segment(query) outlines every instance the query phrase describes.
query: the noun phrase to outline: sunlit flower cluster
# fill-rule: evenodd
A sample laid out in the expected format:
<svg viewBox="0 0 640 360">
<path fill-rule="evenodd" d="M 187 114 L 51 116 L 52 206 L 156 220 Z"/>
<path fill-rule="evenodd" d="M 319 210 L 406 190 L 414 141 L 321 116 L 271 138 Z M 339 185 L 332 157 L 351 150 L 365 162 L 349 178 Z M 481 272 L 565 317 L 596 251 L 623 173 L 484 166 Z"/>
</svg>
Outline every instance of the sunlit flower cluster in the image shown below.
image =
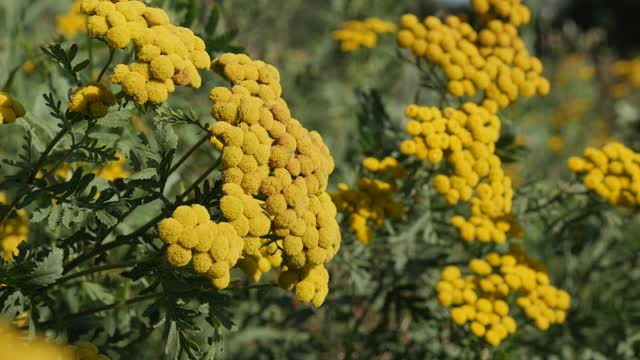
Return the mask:
<svg viewBox="0 0 640 360">
<path fill-rule="evenodd" d="M 463 277 L 460 268 L 450 265 L 443 269 L 439 283 L 437 284 L 438 300 L 442 306 L 452 307 L 451 318 L 457 325 L 464 326 L 469 323 L 468 330 L 477 337 L 483 337 L 488 344 L 498 346 L 508 335 L 516 332 L 517 324 L 510 310 L 509 299 L 516 295 L 516 302 L 526 317 L 535 322 L 536 327 L 545 332 L 551 324 L 564 322 L 567 311 L 570 305 L 570 298 L 569 294 L 550 285 L 548 275 L 528 258 L 519 248 L 515 247 L 511 253 L 503 255 L 494 252 L 489 254 L 483 259 L 472 259 L 468 265 L 470 275 Z"/>
<path fill-rule="evenodd" d="M 92 82 L 75 90 L 75 91 L 70 97 L 68 105 L 69 110 L 72 111 L 87 114 L 95 118 L 103 118 L 107 113 L 109 107 L 115 105 L 117 101 L 116 97 L 113 94 L 104 84 L 96 82 Z"/>
<path fill-rule="evenodd" d="M 637 205 L 640 201 L 640 154 L 618 142 L 613 141 L 600 148 L 589 147 L 584 150 L 584 158 L 574 156 L 568 159 L 567 165 L 570 171 L 583 176 L 583 184 L 588 188 L 607 200 L 612 205 L 619 205 L 630 207 Z"/>
<path fill-rule="evenodd" d="M 291 117 L 286 101 L 281 96 L 280 74 L 276 68 L 261 61 L 255 61 L 245 55 L 228 53 L 213 61 L 212 69 L 234 84 L 232 88 L 218 87 L 211 90 L 212 116 L 218 121 L 211 126 L 212 143 L 222 151 L 224 185 L 233 184 L 245 195 L 237 194 L 221 205 L 229 209 L 221 212 L 235 211 L 239 215 L 241 209 L 251 225 L 252 214 L 260 219 L 257 230 L 245 237 L 245 258 L 240 265 L 254 280 L 270 269 L 262 259 L 266 257 L 270 266 L 280 263 L 287 288 L 295 288 L 297 299 L 320 306 L 328 291 L 328 274 L 323 266 L 338 252 L 341 237 L 336 219 L 336 209 L 326 191 L 329 174 L 333 171 L 333 160 L 319 133 L 305 129 L 299 121 Z M 240 237 L 245 230 L 244 221 L 236 219 L 231 222 L 239 221 Z M 257 214 L 257 210 L 264 211 L 269 221 Z M 311 288 L 314 295 L 308 297 Z"/>
<path fill-rule="evenodd" d="M 396 25 L 390 22 L 385 21 L 379 18 L 372 17 L 361 21 L 353 20 L 344 22 L 341 29 L 333 32 L 333 38 L 340 42 L 341 50 L 344 52 L 351 52 L 357 50 L 361 47 L 370 48 L 374 48 L 377 43 L 379 34 L 388 33 L 392 33 L 396 31 Z"/>
<path fill-rule="evenodd" d="M 491 19 L 498 17 L 508 20 L 509 23 L 517 27 L 530 21 L 531 16 L 529 8 L 522 3 L 521 0 L 472 0 L 472 6 L 475 12 L 480 15 L 485 19 Z"/>
<path fill-rule="evenodd" d="M 466 241 L 473 241 L 503 243 L 506 239 L 506 233 L 510 228 L 509 222 L 505 220 L 511 212 L 513 190 L 511 186 L 511 179 L 504 174 L 500 159 L 495 153 L 495 144 L 500 134 L 500 119 L 485 108 L 471 103 L 465 103 L 460 110 L 446 108 L 442 111 L 435 107 L 422 107 L 412 104 L 405 109 L 405 115 L 411 119 L 406 126 L 406 130 L 414 139 L 404 141 L 400 146 L 401 153 L 414 156 L 421 160 L 427 159 L 435 165 L 445 158 L 452 167 L 453 171 L 451 175 L 438 174 L 434 179 L 433 187 L 440 194 L 444 196 L 448 204 L 454 205 L 460 202 L 471 202 L 471 216 L 468 220 L 456 215 L 451 222 L 459 231 L 461 238 Z"/>
<path fill-rule="evenodd" d="M 116 66 L 111 77 L 112 83 L 121 85 L 124 92 L 133 98 L 136 103 L 143 104 L 147 101 L 158 104 L 164 102 L 177 86 L 189 86 L 199 89 L 202 80 L 197 70 L 210 68 L 210 58 L 205 49 L 205 43 L 189 29 L 172 25 L 167 14 L 161 9 L 149 7 L 139 1 L 86 0 L 85 0 L 81 0 L 81 9 L 84 14 L 90 15 L 87 26 L 90 36 L 103 38 L 114 49 L 126 48 L 133 40 L 136 50 L 136 61 L 130 64 L 120 64 Z"/>
<path fill-rule="evenodd" d="M 23 106 L 9 94 L 0 90 L 0 124 L 6 124 L 15 122 L 16 119 L 25 116 L 26 112 Z"/>
<path fill-rule="evenodd" d="M 219 289 L 226 288 L 230 282 L 230 269 L 235 266 L 242 253 L 243 245 L 242 239 L 237 233 L 233 225 L 226 222 L 215 223 L 210 218 L 209 212 L 203 205 L 195 204 L 191 206 L 180 206 L 176 208 L 171 217 L 163 219 L 158 225 L 159 238 L 168 245 L 166 250 L 168 263 L 175 267 L 182 267 L 192 263 L 195 271 L 207 277 L 213 286 Z"/>
<path fill-rule="evenodd" d="M 539 59 L 530 55 L 515 26 L 498 20 L 490 20 L 483 29 L 477 31 L 468 23 L 455 16 L 448 16 L 443 23 L 438 17 L 430 16 L 422 22 L 413 14 L 402 15 L 400 23 L 403 29 L 397 33 L 397 42 L 400 47 L 411 49 L 416 57 L 424 58 L 439 67 L 448 77 L 447 90 L 453 97 L 474 96 L 481 89 L 484 93 L 483 106 L 493 112 L 514 102 L 521 96 L 528 97 L 538 94 L 547 95 L 550 90 L 549 82 L 542 76 L 543 66 Z"/>
<path fill-rule="evenodd" d="M 397 191 L 397 180 L 405 176 L 405 171 L 395 158 L 387 157 L 381 160 L 370 157 L 363 160 L 363 166 L 369 173 L 381 175 L 383 179 L 373 179 L 365 176 L 359 180 L 355 189 L 349 188 L 347 184 L 342 183 L 338 185 L 338 192 L 331 194 L 338 210 L 348 216 L 352 229 L 355 233 L 358 240 L 366 245 L 372 238 L 375 232 L 369 226 L 370 221 L 378 228 L 383 227 L 386 216 L 402 220 L 405 216 L 405 212 L 401 204 L 394 199 L 394 195 Z"/>
<path fill-rule="evenodd" d="M 0 226 L 0 249 L 2 253 L 2 256 L 5 261 L 13 261 L 13 257 L 18 255 L 19 251 L 18 247 L 22 242 L 27 240 L 28 230 L 28 218 L 26 212 L 22 209 L 15 211 L 15 215 L 5 220 Z M 0 193 L 0 204 L 8 205 L 7 199 L 4 194 Z"/>
<path fill-rule="evenodd" d="M 56 16 L 56 33 L 60 34 L 68 38 L 74 38 L 79 33 L 87 33 L 87 16 L 81 12 L 81 0 L 75 0 L 74 2 L 65 15 Z"/>
</svg>

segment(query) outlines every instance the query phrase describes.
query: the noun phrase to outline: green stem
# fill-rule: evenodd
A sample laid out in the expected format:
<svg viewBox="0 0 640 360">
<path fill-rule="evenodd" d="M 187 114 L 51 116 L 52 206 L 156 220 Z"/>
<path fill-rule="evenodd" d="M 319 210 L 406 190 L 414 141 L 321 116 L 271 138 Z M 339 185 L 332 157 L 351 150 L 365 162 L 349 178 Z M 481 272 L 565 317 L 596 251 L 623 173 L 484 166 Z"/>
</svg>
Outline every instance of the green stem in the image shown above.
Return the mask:
<svg viewBox="0 0 640 360">
<path fill-rule="evenodd" d="M 70 127 L 64 127 L 52 140 L 47 147 L 38 160 L 32 172 L 29 176 L 26 182 L 27 184 L 31 184 L 35 178 L 38 172 L 43 165 L 47 157 L 52 150 L 55 146 L 67 133 L 70 129 Z M 18 195 L 14 200 L 9 206 L 7 211 L 3 213 L 0 219 L 0 224 L 3 224 L 14 210 L 19 207 L 17 206 L 21 199 L 22 199 L 22 195 Z"/>
<path fill-rule="evenodd" d="M 180 201 L 186 197 L 192 191 L 212 172 L 220 165 L 222 159 L 222 155 L 220 155 L 216 161 L 197 179 L 196 180 L 191 186 L 176 198 L 177 201 Z"/>
<path fill-rule="evenodd" d="M 113 59 L 115 53 L 115 49 L 111 48 L 109 50 L 109 57 L 107 62 L 102 69 L 98 76 L 97 81 L 100 82 L 103 76 L 107 70 L 109 66 L 110 66 Z"/>
<path fill-rule="evenodd" d="M 79 256 L 65 265 L 63 273 L 67 273 L 78 265 L 96 256 L 116 247 L 129 243 L 131 239 L 133 239 L 145 233 L 148 229 L 152 227 L 159 221 L 165 217 L 165 213 L 161 212 L 160 214 L 150 220 L 141 227 L 132 233 L 118 237 L 114 241 L 95 247 L 89 252 Z M 179 203 L 192 191 L 213 171 L 219 166 L 222 156 L 220 156 L 214 164 L 209 168 L 186 190 L 182 194 L 178 195 L 174 204 Z"/>
<path fill-rule="evenodd" d="M 177 170 L 187 159 L 200 145 L 210 139 L 211 135 L 207 134 L 202 138 L 187 151 L 174 165 L 169 171 L 169 175 L 170 174 Z"/>
<path fill-rule="evenodd" d="M 157 298 L 163 295 L 162 293 L 154 293 L 133 298 L 123 301 L 117 301 L 111 304 L 106 305 L 89 309 L 65 316 L 62 322 L 67 322 L 72 321 L 91 315 L 101 312 L 127 306 L 132 304 Z M 56 320 L 50 320 L 43 323 L 39 324 L 39 327 L 46 327 L 56 323 Z"/>
<path fill-rule="evenodd" d="M 130 261 L 130 262 L 114 264 L 109 264 L 93 268 L 78 272 L 59 278 L 53 285 L 59 285 L 73 279 L 87 275 L 105 271 L 114 270 L 132 267 L 139 263 L 144 261 Z"/>
</svg>

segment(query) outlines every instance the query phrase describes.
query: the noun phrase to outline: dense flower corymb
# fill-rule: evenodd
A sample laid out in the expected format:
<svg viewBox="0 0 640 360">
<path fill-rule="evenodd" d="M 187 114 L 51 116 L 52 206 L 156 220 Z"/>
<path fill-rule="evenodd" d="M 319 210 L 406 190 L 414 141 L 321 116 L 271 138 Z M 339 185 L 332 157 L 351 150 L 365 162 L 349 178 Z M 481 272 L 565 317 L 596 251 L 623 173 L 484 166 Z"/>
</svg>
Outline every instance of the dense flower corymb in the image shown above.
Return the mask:
<svg viewBox="0 0 640 360">
<path fill-rule="evenodd" d="M 439 284 L 437 284 L 438 300 L 442 306 L 453 307 L 450 314 L 453 321 L 460 326 L 469 325 L 468 329 L 476 336 L 484 338 L 486 342 L 493 346 L 499 345 L 508 335 L 516 332 L 517 324 L 510 311 L 509 300 L 515 294 L 516 302 L 526 317 L 533 321 L 539 330 L 546 331 L 551 324 L 563 323 L 570 305 L 570 296 L 566 291 L 558 289 L 550 285 L 548 276 L 537 262 L 533 261 L 517 246 L 512 246 L 511 252 L 503 255 L 494 252 L 489 254 L 483 259 L 472 259 L 468 265 L 471 275 L 463 277 L 460 268 L 451 265 L 443 269 Z"/>
<path fill-rule="evenodd" d="M 268 269 L 267 263 L 260 258 L 268 255 L 255 249 L 262 247 L 273 248 L 271 265 L 281 262 L 282 269 L 280 285 L 293 290 L 299 300 L 321 305 L 328 291 L 328 274 L 323 265 L 331 260 L 339 249 L 341 237 L 336 219 L 336 209 L 326 190 L 329 174 L 333 171 L 334 163 L 328 149 L 317 132 L 305 129 L 300 122 L 291 116 L 286 102 L 281 96 L 280 74 L 276 68 L 261 61 L 255 61 L 243 54 L 224 54 L 213 62 L 212 69 L 234 84 L 232 88 L 216 87 L 209 94 L 213 103 L 212 116 L 218 121 L 211 126 L 212 137 L 211 142 L 222 151 L 224 186 L 235 185 L 225 192 L 227 199 L 221 207 L 224 216 L 231 221 L 245 240 L 244 256 L 247 260 L 241 262 L 241 267 L 255 280 Z M 266 225 L 269 236 L 263 231 Z M 259 216 L 263 211 L 267 217 Z M 256 199 L 265 199 L 258 203 Z"/>
<path fill-rule="evenodd" d="M 161 9 L 149 7 L 139 1 L 119 1 L 114 3 L 109 0 L 82 0 L 81 7 L 83 13 L 89 15 L 88 31 L 91 36 L 103 38 L 113 49 L 126 48 L 133 40 L 136 50 L 136 61 L 130 64 L 119 64 L 115 68 L 110 80 L 115 84 L 121 85 L 124 93 L 130 96 L 139 104 L 150 102 L 158 104 L 164 102 L 177 86 L 189 86 L 198 89 L 201 85 L 201 78 L 197 70 L 210 68 L 210 58 L 205 49 L 205 43 L 189 29 L 172 25 L 166 13 Z"/>
<path fill-rule="evenodd" d="M 517 100 L 520 96 L 529 97 L 536 94 L 547 95 L 550 90 L 549 82 L 542 76 L 543 66 L 539 59 L 530 55 L 518 33 L 517 26 L 495 19 L 490 21 L 484 27 L 477 31 L 468 23 L 455 16 L 448 16 L 443 23 L 438 17 L 428 16 L 422 23 L 414 14 L 406 14 L 401 19 L 400 23 L 403 29 L 397 33 L 397 43 L 401 47 L 410 49 L 416 57 L 424 58 L 442 69 L 448 78 L 447 89 L 452 96 L 475 96 L 478 91 L 483 91 L 484 97 L 483 106 L 494 113 L 496 108 L 504 108 Z"/>
<path fill-rule="evenodd" d="M 357 189 L 350 189 L 347 185 L 342 183 L 338 185 L 338 192 L 331 194 L 332 198 L 338 210 L 348 215 L 351 223 L 351 227 L 355 233 L 358 240 L 366 245 L 373 237 L 373 232 L 368 223 L 370 219 L 380 229 L 383 225 L 387 215 L 395 219 L 402 219 L 406 216 L 401 204 L 394 200 L 393 197 L 397 190 L 397 185 L 396 181 L 405 175 L 404 169 L 400 166 L 395 158 L 387 157 L 381 160 L 370 157 L 363 160 L 363 167 L 369 172 L 383 176 L 383 179 L 373 179 L 366 177 L 361 178 L 357 184 Z"/>
<path fill-rule="evenodd" d="M 176 208 L 171 217 L 163 220 L 158 224 L 158 231 L 160 239 L 168 245 L 166 250 L 168 263 L 176 267 L 182 267 L 192 263 L 195 271 L 206 276 L 214 287 L 221 289 L 228 287 L 230 280 L 230 269 L 235 266 L 242 253 L 243 245 L 242 238 L 238 236 L 234 227 L 230 223 L 224 222 L 216 223 L 211 220 L 209 212 L 204 206 L 196 204 L 191 206 L 180 206 Z"/>
<path fill-rule="evenodd" d="M 568 167 L 570 171 L 581 175 L 586 174 L 583 178 L 583 184 L 588 188 L 607 200 L 612 205 L 620 205 L 631 207 L 640 203 L 640 154 L 618 142 L 611 142 L 600 149 L 589 147 L 584 150 L 584 158 L 572 157 L 568 159 Z"/>
<path fill-rule="evenodd" d="M 339 41 L 343 52 L 351 52 L 363 47 L 370 48 L 374 48 L 377 43 L 379 34 L 388 33 L 392 33 L 396 31 L 396 25 L 390 22 L 385 21 L 381 19 L 372 17 L 373 18 L 368 18 L 363 21 L 347 21 L 343 23 L 343 28 L 333 32 L 333 38 Z"/>
<path fill-rule="evenodd" d="M 471 216 L 467 220 L 458 215 L 452 219 L 452 223 L 458 230 L 462 239 L 466 241 L 473 241 L 502 243 L 506 241 L 506 233 L 511 228 L 507 219 L 511 213 L 513 191 L 510 177 L 505 176 L 500 159 L 495 153 L 495 144 L 498 140 L 501 126 L 499 118 L 485 108 L 472 103 L 465 103 L 460 110 L 445 108 L 443 112 L 434 107 L 422 107 L 410 104 L 405 110 L 405 115 L 411 119 L 406 126 L 406 132 L 414 138 L 404 141 L 400 146 L 400 151 L 406 155 L 413 155 L 421 160 L 426 159 L 435 164 L 446 159 L 454 169 L 451 175 L 436 175 L 433 182 L 434 189 L 443 196 L 451 206 L 461 202 L 471 202 Z"/>
</svg>

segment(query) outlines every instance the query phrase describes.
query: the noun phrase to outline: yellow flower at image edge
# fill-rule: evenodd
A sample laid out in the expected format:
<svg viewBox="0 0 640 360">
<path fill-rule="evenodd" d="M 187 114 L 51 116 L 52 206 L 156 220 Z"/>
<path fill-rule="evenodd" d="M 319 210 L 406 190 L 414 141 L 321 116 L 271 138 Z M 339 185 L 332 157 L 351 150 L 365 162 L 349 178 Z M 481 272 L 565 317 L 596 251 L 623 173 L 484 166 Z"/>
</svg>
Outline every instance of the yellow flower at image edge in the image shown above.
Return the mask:
<svg viewBox="0 0 640 360">
<path fill-rule="evenodd" d="M 584 150 L 584 158 L 574 156 L 568 159 L 567 164 L 570 171 L 582 176 L 584 186 L 609 202 L 612 206 L 621 205 L 627 207 L 636 206 L 640 201 L 640 157 L 638 153 L 618 142 L 613 141 L 600 148 L 589 147 Z"/>
<path fill-rule="evenodd" d="M 44 337 L 38 336 L 29 336 L 8 326 L 6 323 L 0 323 L 0 350 L 2 348 L 1 359 L 12 360 L 109 360 L 110 358 L 104 354 L 100 354 L 99 350 L 94 344 L 86 342 L 73 345 L 66 345 L 55 343 Z"/>
<path fill-rule="evenodd" d="M 96 118 L 104 117 L 107 113 L 109 107 L 115 105 L 117 101 L 116 97 L 112 93 L 105 85 L 97 82 L 92 82 L 84 86 L 79 88 L 71 95 L 68 107 L 71 111 L 88 114 Z"/>
<path fill-rule="evenodd" d="M 19 253 L 18 247 L 22 242 L 27 240 L 28 230 L 28 218 L 26 212 L 21 209 L 16 211 L 16 216 L 8 219 L 2 224 L 0 224 L 0 250 L 5 261 L 13 261 L 13 257 L 18 255 Z M 7 200 L 4 194 L 0 193 L 0 204 L 7 204 Z"/>
<path fill-rule="evenodd" d="M 21 117 L 26 114 L 24 107 L 9 94 L 5 92 L 0 91 L 0 124 L 6 124 L 15 122 L 16 119 Z"/>
</svg>

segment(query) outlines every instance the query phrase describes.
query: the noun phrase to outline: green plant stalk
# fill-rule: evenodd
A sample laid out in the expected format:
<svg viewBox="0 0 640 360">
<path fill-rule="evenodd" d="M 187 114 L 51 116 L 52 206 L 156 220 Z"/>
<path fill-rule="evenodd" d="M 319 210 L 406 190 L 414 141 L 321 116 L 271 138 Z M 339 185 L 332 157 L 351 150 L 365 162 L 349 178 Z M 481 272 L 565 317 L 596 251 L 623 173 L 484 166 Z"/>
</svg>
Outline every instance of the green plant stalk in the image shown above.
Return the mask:
<svg viewBox="0 0 640 360">
<path fill-rule="evenodd" d="M 103 76 L 111 64 L 115 53 L 115 49 L 111 48 L 109 50 L 109 55 L 108 59 L 106 63 L 99 74 L 97 81 L 100 82 Z"/>
<path fill-rule="evenodd" d="M 130 234 L 124 235 L 109 243 L 95 247 L 89 252 L 79 256 L 65 265 L 63 273 L 67 273 L 78 265 L 102 253 L 114 248 L 128 243 L 133 239 L 145 233 L 148 229 L 152 227 L 159 221 L 165 217 L 165 213 L 163 212 L 150 220 L 137 230 Z M 192 191 L 213 171 L 220 165 L 222 156 L 220 156 L 214 164 L 209 168 L 186 190 L 182 194 L 178 195 L 173 205 L 175 205 L 182 202 L 185 197 Z"/>
</svg>

